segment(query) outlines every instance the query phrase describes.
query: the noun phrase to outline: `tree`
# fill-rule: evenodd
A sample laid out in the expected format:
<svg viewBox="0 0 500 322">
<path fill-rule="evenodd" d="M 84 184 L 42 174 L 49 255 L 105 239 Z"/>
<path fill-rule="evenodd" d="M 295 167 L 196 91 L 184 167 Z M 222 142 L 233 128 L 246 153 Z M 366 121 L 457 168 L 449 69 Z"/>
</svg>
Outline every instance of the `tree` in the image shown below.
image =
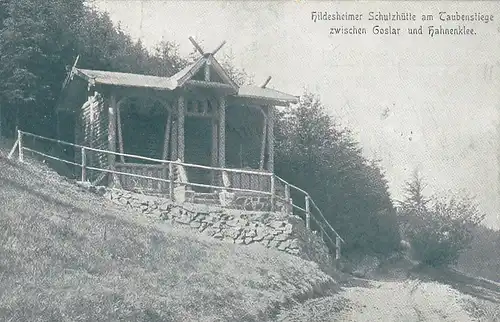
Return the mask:
<svg viewBox="0 0 500 322">
<path fill-rule="evenodd" d="M 14 133 L 13 123 L 19 124 L 22 129 L 49 136 L 55 135 L 54 108 L 67 72 L 66 68 L 74 63 L 76 56 L 80 56 L 78 67 L 94 69 L 162 75 L 175 73 L 181 60 L 172 43 L 164 43 L 159 45 L 160 50 L 150 55 L 140 42 L 134 42 L 119 27 L 115 27 L 107 14 L 100 13 L 86 6 L 83 0 L 0 0 L 0 85 L 0 104 L 3 108 L 2 117 L 6 119 L 10 134 Z"/>
<path fill-rule="evenodd" d="M 432 197 L 428 198 L 424 196 L 422 192 L 424 184 L 420 177 L 414 176 L 412 180 L 407 183 L 407 194 L 399 210 L 401 216 L 408 218 L 405 232 L 413 249 L 416 259 L 428 265 L 435 266 L 445 266 L 456 263 L 461 253 L 469 247 L 473 239 L 473 229 L 481 223 L 485 215 L 479 211 L 477 204 L 472 197 L 454 195 L 442 198 Z"/>
<path fill-rule="evenodd" d="M 83 11 L 84 7 L 80 0 L 61 1 L 63 0 L 51 1 L 21 0 L 17 1 L 3 1 L 4 12 L 2 25 L 0 31 L 0 77 L 3 81 L 0 85 L 0 99 L 3 106 L 16 112 L 16 123 L 19 123 L 19 113 L 22 113 L 23 119 L 27 116 L 32 114 L 32 122 L 24 122 L 23 126 L 30 124 L 48 124 L 46 117 L 49 113 L 50 107 L 58 93 L 56 86 L 59 90 L 65 73 L 65 62 L 70 59 L 74 40 L 71 36 L 71 28 L 75 21 Z"/>
<path fill-rule="evenodd" d="M 232 52 L 228 54 L 223 55 L 219 60 L 221 65 L 224 69 L 231 77 L 234 82 L 240 86 L 245 85 L 250 85 L 254 83 L 254 79 L 253 75 L 249 74 L 245 69 L 241 68 L 237 68 L 234 62 L 234 56 Z"/>
<path fill-rule="evenodd" d="M 403 201 L 399 201 L 398 219 L 402 235 L 405 236 L 409 228 L 416 225 L 415 220 L 424 220 L 426 215 L 429 211 L 428 206 L 431 200 L 424 195 L 424 190 L 426 186 L 423 178 L 415 168 L 410 181 L 405 182 L 405 197 Z"/>
<path fill-rule="evenodd" d="M 427 207 L 430 201 L 430 199 L 425 196 L 423 191 L 426 187 L 426 185 L 423 178 L 417 170 L 415 170 L 411 180 L 405 183 L 406 187 L 405 188 L 406 198 L 400 204 L 404 212 L 419 214 L 423 214 L 427 212 Z"/>
<path fill-rule="evenodd" d="M 154 53 L 155 63 L 157 70 L 157 72 L 153 74 L 160 76 L 171 76 L 176 72 L 187 66 L 189 63 L 188 59 L 183 58 L 179 53 L 178 44 L 170 41 L 162 41 L 157 45 L 155 46 Z"/>
<path fill-rule="evenodd" d="M 361 150 L 348 129 L 342 128 L 330 118 L 317 95 L 307 92 L 302 96 L 299 104 L 280 112 L 275 129 L 276 137 L 276 159 L 275 170 L 279 176 L 309 192 L 318 205 L 323 209 L 328 220 L 346 240 L 345 251 L 387 253 L 396 248 L 400 241 L 395 212 L 388 190 L 387 182 L 377 162 L 364 158 Z M 299 196 L 292 195 L 295 201 L 300 202 Z"/>
</svg>

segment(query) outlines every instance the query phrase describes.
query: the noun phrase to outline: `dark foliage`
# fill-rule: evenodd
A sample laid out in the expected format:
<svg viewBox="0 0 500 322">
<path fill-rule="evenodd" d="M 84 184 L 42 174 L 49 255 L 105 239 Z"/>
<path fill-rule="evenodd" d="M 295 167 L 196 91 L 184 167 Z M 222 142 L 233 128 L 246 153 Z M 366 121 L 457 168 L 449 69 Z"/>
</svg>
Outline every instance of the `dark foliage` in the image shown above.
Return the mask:
<svg viewBox="0 0 500 322">
<path fill-rule="evenodd" d="M 178 56 L 176 45 L 169 42 L 161 42 L 152 55 L 139 42 L 135 42 L 118 27 L 114 26 L 107 14 L 97 12 L 85 6 L 83 0 L 0 0 L 0 90 L 0 101 L 4 122 L 3 135 L 13 136 L 16 124 L 25 130 L 47 135 L 54 136 L 54 109 L 61 90 L 61 86 L 68 72 L 67 68 L 73 64 L 77 56 L 80 55 L 78 66 L 83 68 L 142 73 L 156 75 L 170 75 L 185 65 L 186 61 Z"/>
<path fill-rule="evenodd" d="M 346 241 L 346 251 L 383 253 L 391 252 L 400 242 L 396 218 L 384 176 L 376 162 L 365 159 L 362 155 L 361 150 L 349 131 L 340 127 L 327 115 L 323 106 L 315 95 L 306 92 L 298 106 L 283 111 L 279 117 L 276 127 L 277 139 L 276 154 L 276 170 L 279 175 L 290 182 L 308 191 L 321 209 L 326 210 L 324 215 Z"/>
<path fill-rule="evenodd" d="M 425 197 L 423 192 L 425 185 L 421 177 L 416 172 L 414 176 L 406 185 L 406 199 L 401 202 L 399 213 L 402 223 L 404 233 L 411 245 L 416 259 L 429 266 L 440 267 L 456 264 L 461 253 L 470 247 L 473 240 L 473 229 L 481 223 L 485 215 L 480 212 L 473 198 L 452 196 L 447 198 Z"/>
</svg>

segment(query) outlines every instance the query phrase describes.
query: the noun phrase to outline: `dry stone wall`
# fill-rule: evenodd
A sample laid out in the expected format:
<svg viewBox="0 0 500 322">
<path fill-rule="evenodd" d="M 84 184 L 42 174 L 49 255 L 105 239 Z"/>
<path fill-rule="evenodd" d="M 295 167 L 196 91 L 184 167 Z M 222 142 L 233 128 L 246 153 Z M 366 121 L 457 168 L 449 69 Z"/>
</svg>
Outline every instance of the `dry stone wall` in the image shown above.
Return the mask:
<svg viewBox="0 0 500 322">
<path fill-rule="evenodd" d="M 156 217 L 176 225 L 182 225 L 217 239 L 232 243 L 245 245 L 257 243 L 269 248 L 274 248 L 318 263 L 319 267 L 332 264 L 328 249 L 322 239 L 308 230 L 303 220 L 299 217 L 291 215 L 287 215 L 282 212 L 265 212 L 225 209 L 215 206 L 201 205 L 186 203 L 177 205 L 167 198 L 145 195 L 112 188 L 86 186 L 86 188 L 107 198 L 118 204 L 138 211 L 146 215 Z"/>
</svg>

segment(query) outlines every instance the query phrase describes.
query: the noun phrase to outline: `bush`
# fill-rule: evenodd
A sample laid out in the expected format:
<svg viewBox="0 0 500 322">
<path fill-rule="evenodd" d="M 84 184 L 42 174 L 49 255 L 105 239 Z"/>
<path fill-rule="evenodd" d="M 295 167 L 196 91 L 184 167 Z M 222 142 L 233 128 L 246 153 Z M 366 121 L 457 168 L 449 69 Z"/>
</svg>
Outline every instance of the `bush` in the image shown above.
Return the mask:
<svg viewBox="0 0 500 322">
<path fill-rule="evenodd" d="M 430 266 L 437 267 L 447 266 L 451 264 L 456 264 L 462 252 L 470 247 L 473 237 L 473 229 L 484 219 L 484 215 L 479 212 L 477 205 L 472 198 L 454 196 L 443 199 L 439 199 L 435 197 L 429 198 L 424 197 L 423 193 L 424 185 L 421 178 L 415 175 L 412 182 L 407 183 L 407 195 L 399 210 L 400 218 L 403 225 L 403 233 L 408 239 L 412 247 L 414 259 Z"/>
</svg>

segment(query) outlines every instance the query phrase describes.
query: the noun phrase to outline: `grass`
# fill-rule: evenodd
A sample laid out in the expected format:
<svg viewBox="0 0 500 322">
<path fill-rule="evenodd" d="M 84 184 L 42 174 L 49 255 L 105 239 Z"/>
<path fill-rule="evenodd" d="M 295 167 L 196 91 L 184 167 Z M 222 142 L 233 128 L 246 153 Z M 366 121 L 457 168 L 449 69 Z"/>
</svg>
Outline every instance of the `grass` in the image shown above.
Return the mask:
<svg viewBox="0 0 500 322">
<path fill-rule="evenodd" d="M 319 270 L 317 264 L 259 245 L 241 246 L 221 242 L 189 230 L 180 229 L 123 208 L 77 187 L 73 182 L 64 179 L 39 162 L 33 161 L 22 164 L 5 158 L 13 143 L 0 141 L 0 321 L 7 321 L 303 321 L 320 321 L 334 319 L 339 312 L 353 309 L 347 299 L 330 296 L 341 282 L 342 275 L 336 276 L 336 281 Z M 496 308 L 500 302 L 500 289 L 497 283 L 469 277 L 455 271 L 417 269 L 400 276 L 421 281 L 434 281 L 454 288 L 462 293 L 489 303 L 495 318 L 500 314 Z M 469 312 L 485 316 L 484 308 L 470 301 Z M 362 286 L 352 284 L 356 279 L 349 278 L 343 283 L 345 287 Z M 380 295 L 394 297 L 393 292 Z M 319 295 L 328 295 L 320 298 L 313 298 Z"/>
<path fill-rule="evenodd" d="M 279 307 L 332 286 L 333 280 L 318 269 L 317 264 L 258 245 L 244 247 L 217 241 L 213 239 L 146 218 L 83 190 L 39 164 L 22 164 L 6 159 L 5 149 L 0 156 L 0 321 L 268 321 L 276 314 Z"/>
</svg>

